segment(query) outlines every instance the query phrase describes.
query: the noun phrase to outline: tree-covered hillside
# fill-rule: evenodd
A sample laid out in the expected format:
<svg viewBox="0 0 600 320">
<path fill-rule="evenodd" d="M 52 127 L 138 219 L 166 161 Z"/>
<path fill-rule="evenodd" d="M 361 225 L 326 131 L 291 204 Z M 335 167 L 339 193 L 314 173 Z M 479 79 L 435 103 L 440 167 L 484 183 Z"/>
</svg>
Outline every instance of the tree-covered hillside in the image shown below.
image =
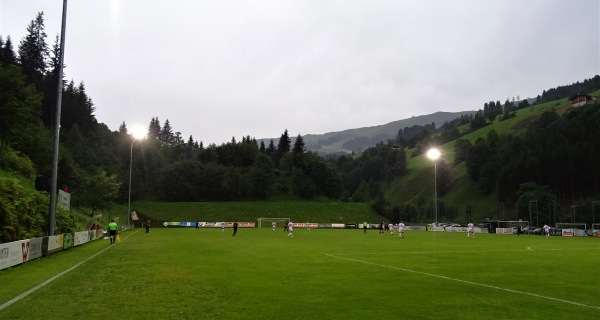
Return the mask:
<svg viewBox="0 0 600 320">
<path fill-rule="evenodd" d="M 471 124 L 460 127 L 461 137 L 444 143 L 441 135 L 428 136 L 431 141 L 428 145 L 440 147 L 444 157 L 437 163 L 438 213 L 442 220 L 464 221 L 488 218 L 492 219 L 527 220 L 535 216 L 534 224 L 565 222 L 595 222 L 593 206 L 600 193 L 597 165 L 600 155 L 599 144 L 600 105 L 595 101 L 581 107 L 572 107 L 569 99 L 535 103 L 512 111 L 510 117 L 501 112 L 478 129 L 472 131 Z M 419 147 L 407 150 L 410 155 L 407 167 L 407 174 L 393 181 L 386 189 L 386 196 L 393 204 L 393 217 L 411 217 L 416 215 L 426 219 L 432 219 L 434 213 L 433 200 L 433 162 L 425 157 Z M 593 91 L 592 96 L 600 96 L 600 91 Z"/>
<path fill-rule="evenodd" d="M 422 155 L 431 146 L 441 147 L 444 157 L 436 164 L 438 211 L 448 220 L 468 220 L 490 216 L 521 217 L 523 209 L 537 200 L 537 212 L 548 218 L 551 200 L 559 207 L 569 204 L 575 208 L 571 216 L 586 217 L 578 212 L 588 209 L 598 192 L 598 114 L 596 103 L 575 109 L 569 107 L 567 96 L 576 93 L 590 93 L 597 96 L 600 88 L 600 75 L 582 82 L 547 90 L 535 100 L 486 102 L 478 112 L 461 116 L 451 121 L 398 128 L 396 136 L 384 140 L 356 155 L 322 156 L 308 150 L 302 136 L 290 137 L 286 129 L 276 142 L 260 143 L 250 135 L 217 145 L 182 137 L 169 120 L 149 119 L 145 139 L 136 141 L 124 122 L 116 132 L 97 121 L 94 114 L 96 108 L 83 83 L 67 82 L 63 89 L 58 174 L 58 187 L 69 190 L 73 207 L 86 209 L 89 214 L 134 200 L 171 201 L 265 201 L 282 198 L 301 200 L 322 199 L 337 201 L 368 203 L 373 210 L 391 220 L 418 222 L 431 221 L 434 213 L 432 163 Z M 47 196 L 26 194 L 21 190 L 32 190 L 36 176 L 49 175 L 52 165 L 53 118 L 56 101 L 58 41 L 50 48 L 46 42 L 43 16 L 40 12 L 30 24 L 26 35 L 14 50 L 11 36 L 0 36 L 0 208 L 1 240 L 22 238 L 27 235 L 44 233 L 47 213 Z M 57 225 L 62 231 L 74 227 L 67 214 Z M 570 219 L 563 208 L 557 212 L 560 219 Z M 562 100 L 546 101 L 563 93 Z"/>
</svg>

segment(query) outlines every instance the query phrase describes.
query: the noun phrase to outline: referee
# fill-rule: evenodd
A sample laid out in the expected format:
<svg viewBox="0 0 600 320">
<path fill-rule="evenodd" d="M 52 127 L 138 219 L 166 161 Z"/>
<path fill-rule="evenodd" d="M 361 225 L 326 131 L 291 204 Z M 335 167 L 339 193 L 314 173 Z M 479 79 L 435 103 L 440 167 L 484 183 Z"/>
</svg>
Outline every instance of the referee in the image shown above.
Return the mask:
<svg viewBox="0 0 600 320">
<path fill-rule="evenodd" d="M 109 237 L 110 239 L 110 244 L 112 244 L 116 242 L 116 238 L 118 226 L 114 219 L 108 224 Z"/>
</svg>

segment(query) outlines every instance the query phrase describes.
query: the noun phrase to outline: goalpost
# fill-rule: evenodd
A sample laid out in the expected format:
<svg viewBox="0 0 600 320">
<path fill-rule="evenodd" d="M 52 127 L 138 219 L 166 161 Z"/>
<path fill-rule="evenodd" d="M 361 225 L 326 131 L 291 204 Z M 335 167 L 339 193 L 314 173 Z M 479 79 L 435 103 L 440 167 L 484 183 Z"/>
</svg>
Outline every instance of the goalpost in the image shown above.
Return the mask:
<svg viewBox="0 0 600 320">
<path fill-rule="evenodd" d="M 517 221 L 498 221 L 498 228 L 496 228 L 496 233 L 499 234 L 516 234 L 518 233 L 518 229 L 520 226 L 521 232 L 525 232 L 525 227 L 529 227 L 529 221 L 524 221 L 521 220 Z"/>
<path fill-rule="evenodd" d="M 277 226 L 283 226 L 284 223 L 290 221 L 290 218 L 275 218 L 265 217 L 261 217 L 259 218 L 258 219 L 258 228 L 261 228 L 263 223 L 265 224 L 265 227 L 270 227 L 272 226 L 272 222 L 275 221 L 277 224 Z"/>
<path fill-rule="evenodd" d="M 562 231 L 562 236 L 586 236 L 587 234 L 587 224 L 585 223 L 557 223 L 555 228 L 563 230 Z"/>
</svg>

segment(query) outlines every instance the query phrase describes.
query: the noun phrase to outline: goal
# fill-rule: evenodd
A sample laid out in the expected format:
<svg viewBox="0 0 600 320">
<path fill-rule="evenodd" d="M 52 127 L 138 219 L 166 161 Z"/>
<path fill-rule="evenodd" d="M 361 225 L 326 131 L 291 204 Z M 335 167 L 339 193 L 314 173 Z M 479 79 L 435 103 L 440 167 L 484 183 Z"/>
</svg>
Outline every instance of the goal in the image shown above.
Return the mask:
<svg viewBox="0 0 600 320">
<path fill-rule="evenodd" d="M 563 230 L 562 231 L 562 236 L 586 236 L 587 234 L 587 224 L 585 223 L 557 223 L 555 228 Z"/>
<path fill-rule="evenodd" d="M 498 228 L 496 228 L 496 233 L 499 234 L 518 234 L 518 230 L 519 226 L 523 233 L 524 231 L 525 233 L 525 228 L 529 226 L 529 221 L 525 221 L 519 220 L 521 221 L 498 221 Z"/>
<path fill-rule="evenodd" d="M 290 218 L 275 218 L 261 217 L 259 218 L 258 219 L 258 228 L 266 227 L 269 228 L 272 226 L 272 222 L 275 221 L 277 224 L 277 226 L 283 226 L 284 223 L 290 221 Z"/>
</svg>

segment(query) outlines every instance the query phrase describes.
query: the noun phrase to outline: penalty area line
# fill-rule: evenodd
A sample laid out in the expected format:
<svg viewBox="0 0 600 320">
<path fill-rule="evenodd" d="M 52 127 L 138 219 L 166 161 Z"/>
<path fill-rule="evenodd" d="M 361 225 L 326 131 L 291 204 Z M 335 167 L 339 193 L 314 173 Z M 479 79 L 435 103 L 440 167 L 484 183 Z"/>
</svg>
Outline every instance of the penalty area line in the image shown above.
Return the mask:
<svg viewBox="0 0 600 320">
<path fill-rule="evenodd" d="M 532 293 L 490 285 L 469 281 L 431 273 L 419 271 L 398 267 L 380 264 L 375 263 L 331 254 L 326 254 L 326 256 L 372 265 L 401 271 L 411 273 L 418 274 L 441 279 L 482 287 L 513 293 L 517 294 L 530 296 L 542 299 L 545 299 L 572 305 L 600 310 L 600 307 L 588 305 L 581 303 Z"/>
<path fill-rule="evenodd" d="M 104 249 L 82 261 L 50 278 L 36 286 L 28 290 L 14 298 L 0 305 L 0 311 L 15 303 L 47 285 L 55 280 L 68 273 L 75 269 L 84 263 L 92 259 L 113 247 L 114 246 L 109 246 Z M 125 237 L 122 241 L 126 240 L 129 237 L 136 233 L 142 229 L 140 229 Z"/>
</svg>

